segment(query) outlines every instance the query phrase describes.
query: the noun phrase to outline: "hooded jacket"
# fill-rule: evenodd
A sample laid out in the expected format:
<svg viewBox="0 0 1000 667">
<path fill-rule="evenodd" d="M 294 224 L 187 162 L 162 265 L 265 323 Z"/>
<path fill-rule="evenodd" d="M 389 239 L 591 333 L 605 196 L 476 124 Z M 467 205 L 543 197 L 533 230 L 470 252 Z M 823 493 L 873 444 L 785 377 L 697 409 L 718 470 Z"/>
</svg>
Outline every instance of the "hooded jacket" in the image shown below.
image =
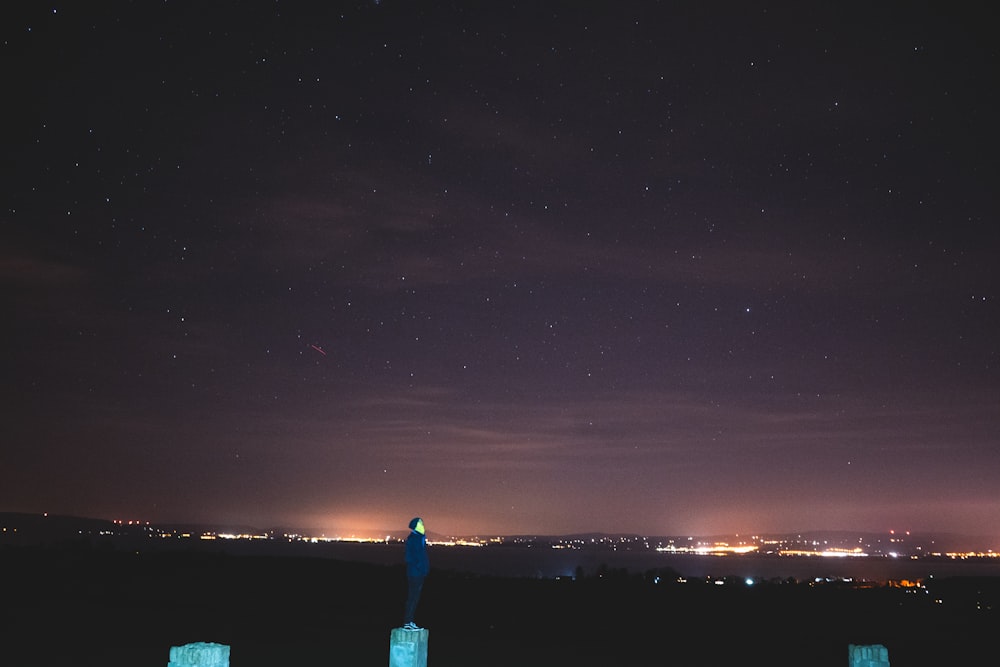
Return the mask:
<svg viewBox="0 0 1000 667">
<path fill-rule="evenodd" d="M 407 577 L 426 577 L 429 571 L 429 560 L 426 551 L 426 536 L 415 531 L 419 518 L 414 518 L 409 525 L 411 532 L 406 541 L 405 546 L 405 559 L 407 567 Z"/>
</svg>

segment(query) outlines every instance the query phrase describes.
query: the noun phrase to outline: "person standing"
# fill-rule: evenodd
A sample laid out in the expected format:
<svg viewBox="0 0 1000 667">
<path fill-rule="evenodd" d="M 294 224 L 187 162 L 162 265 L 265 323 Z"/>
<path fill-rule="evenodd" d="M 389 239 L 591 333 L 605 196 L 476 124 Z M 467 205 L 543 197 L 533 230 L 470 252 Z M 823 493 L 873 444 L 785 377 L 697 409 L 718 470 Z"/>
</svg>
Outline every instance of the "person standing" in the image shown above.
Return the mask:
<svg viewBox="0 0 1000 667">
<path fill-rule="evenodd" d="M 429 571 L 429 561 L 426 551 L 426 538 L 423 520 L 419 517 L 414 517 L 409 524 L 410 532 L 405 544 L 405 556 L 408 586 L 408 592 L 404 615 L 404 623 L 403 628 L 409 630 L 417 630 L 422 629 L 414 623 L 415 612 L 425 579 Z"/>
</svg>

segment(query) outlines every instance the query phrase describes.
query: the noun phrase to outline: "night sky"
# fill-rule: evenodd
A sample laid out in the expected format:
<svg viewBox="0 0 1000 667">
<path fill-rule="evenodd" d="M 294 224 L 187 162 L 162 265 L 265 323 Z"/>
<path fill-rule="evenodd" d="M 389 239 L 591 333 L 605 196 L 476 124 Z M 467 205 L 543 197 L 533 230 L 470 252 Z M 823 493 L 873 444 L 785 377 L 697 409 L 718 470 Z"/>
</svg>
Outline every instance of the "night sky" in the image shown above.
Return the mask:
<svg viewBox="0 0 1000 667">
<path fill-rule="evenodd" d="M 941 531 L 1000 537 L 1000 283 L 998 51 L 993 22 L 962 3 L 616 3 L 383 0 L 379 2 L 11 2 L 0 11 L 4 109 L 0 237 L 0 298 L 3 308 L 0 510 L 130 519 L 315 527 L 330 534 L 403 529 L 414 514 L 442 534 L 633 532 L 661 535 L 830 529 Z"/>
</svg>

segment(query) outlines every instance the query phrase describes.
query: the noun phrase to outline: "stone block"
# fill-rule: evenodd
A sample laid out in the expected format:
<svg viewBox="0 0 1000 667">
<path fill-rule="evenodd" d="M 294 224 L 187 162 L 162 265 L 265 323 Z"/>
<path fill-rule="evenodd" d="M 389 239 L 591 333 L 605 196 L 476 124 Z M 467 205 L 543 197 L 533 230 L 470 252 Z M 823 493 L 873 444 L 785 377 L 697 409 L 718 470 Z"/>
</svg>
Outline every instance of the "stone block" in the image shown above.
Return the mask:
<svg viewBox="0 0 1000 667">
<path fill-rule="evenodd" d="M 874 645 L 855 645 L 851 644 L 849 647 L 849 667 L 890 667 L 887 647 L 878 644 Z"/>
<path fill-rule="evenodd" d="M 170 647 L 168 667 L 229 667 L 230 651 L 230 646 L 214 643 L 197 642 L 180 646 Z"/>
<path fill-rule="evenodd" d="M 390 646 L 389 667 L 427 667 L 427 652 L 429 637 L 428 629 L 410 630 L 401 627 L 392 629 L 390 639 Z"/>
</svg>

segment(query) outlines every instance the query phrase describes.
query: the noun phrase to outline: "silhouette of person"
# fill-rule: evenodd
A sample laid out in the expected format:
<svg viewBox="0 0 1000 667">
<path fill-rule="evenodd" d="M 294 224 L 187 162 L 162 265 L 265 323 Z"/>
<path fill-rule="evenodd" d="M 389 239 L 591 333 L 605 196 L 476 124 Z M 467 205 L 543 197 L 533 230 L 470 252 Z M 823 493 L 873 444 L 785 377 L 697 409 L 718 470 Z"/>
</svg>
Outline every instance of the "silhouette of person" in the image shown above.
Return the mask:
<svg viewBox="0 0 1000 667">
<path fill-rule="evenodd" d="M 423 520 L 419 517 L 415 517 L 409 523 L 410 532 L 405 544 L 405 557 L 408 586 L 408 592 L 404 614 L 404 623 L 403 628 L 410 630 L 417 630 L 421 629 L 414 622 L 415 611 L 417 606 L 425 579 L 429 571 L 429 561 L 426 551 L 426 538 Z"/>
</svg>

